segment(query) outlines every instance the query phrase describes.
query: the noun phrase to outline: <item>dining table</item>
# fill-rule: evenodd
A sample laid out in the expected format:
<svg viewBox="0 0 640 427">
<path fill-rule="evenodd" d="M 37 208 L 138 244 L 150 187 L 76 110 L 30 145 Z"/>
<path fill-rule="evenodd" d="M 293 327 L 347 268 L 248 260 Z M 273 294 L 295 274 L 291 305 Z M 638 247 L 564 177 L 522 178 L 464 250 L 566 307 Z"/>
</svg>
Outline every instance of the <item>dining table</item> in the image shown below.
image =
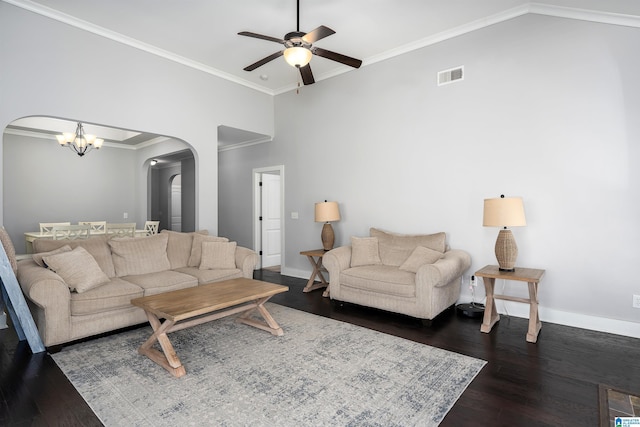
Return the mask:
<svg viewBox="0 0 640 427">
<path fill-rule="evenodd" d="M 33 241 L 40 238 L 45 238 L 52 239 L 54 235 L 50 232 L 30 231 L 32 232 L 24 232 L 25 240 L 25 248 L 27 254 L 33 254 Z M 143 229 L 135 229 L 135 237 L 144 237 L 148 235 L 148 231 Z M 91 230 L 90 233 L 91 236 L 100 235 L 106 234 L 104 230 Z"/>
</svg>

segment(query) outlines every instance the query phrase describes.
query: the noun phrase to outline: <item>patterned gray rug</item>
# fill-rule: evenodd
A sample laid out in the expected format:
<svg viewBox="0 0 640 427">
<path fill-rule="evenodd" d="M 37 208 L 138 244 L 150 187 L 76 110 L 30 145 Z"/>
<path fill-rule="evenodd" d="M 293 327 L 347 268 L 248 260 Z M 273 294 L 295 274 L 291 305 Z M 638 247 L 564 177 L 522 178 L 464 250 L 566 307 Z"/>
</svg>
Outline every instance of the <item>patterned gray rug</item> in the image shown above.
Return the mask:
<svg viewBox="0 0 640 427">
<path fill-rule="evenodd" d="M 204 425 L 227 426 L 434 426 L 439 424 L 456 401 L 486 362 L 367 329 L 274 304 L 268 303 L 269 309 L 284 331 L 284 336 L 278 337 L 227 318 L 169 334 L 170 338 L 188 374 L 178 379 L 136 351 L 151 333 L 150 327 L 135 330 L 67 347 L 52 357 L 106 426 L 171 426 Z"/>
</svg>

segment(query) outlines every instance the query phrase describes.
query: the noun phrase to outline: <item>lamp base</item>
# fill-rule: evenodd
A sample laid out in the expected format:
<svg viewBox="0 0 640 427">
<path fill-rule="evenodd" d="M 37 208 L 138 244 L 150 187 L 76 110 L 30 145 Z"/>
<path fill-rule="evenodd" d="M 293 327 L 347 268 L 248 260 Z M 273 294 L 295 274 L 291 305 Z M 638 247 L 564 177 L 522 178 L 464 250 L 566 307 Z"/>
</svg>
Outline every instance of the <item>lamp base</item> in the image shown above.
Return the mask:
<svg viewBox="0 0 640 427">
<path fill-rule="evenodd" d="M 323 244 L 323 248 L 326 252 L 332 249 L 334 245 L 335 239 L 333 228 L 329 222 L 328 222 L 323 225 L 321 235 L 321 239 Z"/>
<path fill-rule="evenodd" d="M 513 272 L 515 271 L 515 267 L 513 268 L 503 268 L 499 267 L 499 271 L 506 272 Z"/>
<path fill-rule="evenodd" d="M 514 271 L 518 253 L 518 249 L 512 232 L 508 229 L 502 229 L 499 233 L 495 246 L 495 254 L 499 265 L 500 271 Z"/>
</svg>

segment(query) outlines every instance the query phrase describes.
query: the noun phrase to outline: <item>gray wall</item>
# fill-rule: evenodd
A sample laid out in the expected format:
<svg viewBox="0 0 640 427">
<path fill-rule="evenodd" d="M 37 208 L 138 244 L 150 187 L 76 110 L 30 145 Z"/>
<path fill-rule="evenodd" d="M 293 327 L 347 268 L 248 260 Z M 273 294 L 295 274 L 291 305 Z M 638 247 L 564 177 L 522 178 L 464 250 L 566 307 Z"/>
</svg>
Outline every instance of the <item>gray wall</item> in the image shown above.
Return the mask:
<svg viewBox="0 0 640 427">
<path fill-rule="evenodd" d="M 4 198 L 3 203 L 4 225 L 11 237 L 18 253 L 25 253 L 24 231 L 39 231 L 39 222 L 69 222 L 88 221 L 134 222 L 136 217 L 135 188 L 135 153 L 131 150 L 104 147 L 98 151 L 92 151 L 81 158 L 68 149 L 60 147 L 55 140 L 5 134 L 2 170 L 4 177 Z M 122 217 L 126 211 L 128 219 Z M 138 223 L 139 228 L 144 224 Z"/>
<path fill-rule="evenodd" d="M 273 100 L 271 96 L 180 64 L 33 13 L 4 2 L 0 3 L 0 56 L 2 64 L 0 115 L 0 130 L 18 118 L 34 115 L 57 117 L 133 130 L 138 130 L 180 139 L 193 148 L 196 164 L 196 225 L 216 233 L 218 228 L 217 159 L 217 126 L 224 125 L 273 136 Z M 144 219 L 147 200 L 147 161 L 158 153 L 159 147 L 149 147 L 136 153 L 134 187 L 138 221 Z M 203 161 L 208 167 L 198 167 Z"/>
<path fill-rule="evenodd" d="M 447 232 L 450 247 L 468 250 L 474 263 L 465 278 L 486 264 L 496 264 L 493 248 L 499 230 L 482 227 L 483 199 L 503 194 L 524 197 L 528 226 L 514 229 L 520 252 L 517 265 L 547 269 L 539 293 L 542 320 L 603 330 L 640 337 L 640 310 L 632 308 L 632 294 L 640 294 L 636 271 L 640 261 L 640 169 L 636 167 L 640 152 L 640 57 L 636 54 L 640 41 L 640 29 L 535 15 L 531 14 L 470 33 L 312 85 L 276 97 L 276 135 L 272 143 L 220 153 L 220 231 L 243 244 L 252 244 L 252 168 L 285 164 L 285 245 L 283 273 L 308 278 L 309 264 L 299 251 L 319 247 L 320 224 L 313 223 L 313 204 L 324 199 L 339 201 L 343 220 L 334 224 L 338 244 L 348 244 L 351 236 L 364 236 L 372 226 L 403 233 Z M 436 72 L 461 65 L 465 67 L 465 81 L 437 88 Z M 499 301 L 498 310 L 518 316 L 528 316 L 528 305 Z M 512 282 L 498 283 L 498 291 L 524 297 L 526 286 Z M 462 300 L 472 299 L 465 285 Z M 300 212 L 298 221 L 289 218 L 292 211 Z"/>
</svg>

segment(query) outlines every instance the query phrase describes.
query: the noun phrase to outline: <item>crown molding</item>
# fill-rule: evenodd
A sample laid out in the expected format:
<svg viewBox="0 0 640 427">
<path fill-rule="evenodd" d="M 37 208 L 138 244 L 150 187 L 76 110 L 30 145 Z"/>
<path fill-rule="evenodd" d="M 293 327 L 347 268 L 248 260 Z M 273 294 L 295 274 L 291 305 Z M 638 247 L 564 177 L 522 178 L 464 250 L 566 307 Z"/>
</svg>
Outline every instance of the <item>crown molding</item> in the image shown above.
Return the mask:
<svg viewBox="0 0 640 427">
<path fill-rule="evenodd" d="M 528 14 L 533 14 L 630 27 L 640 28 L 640 16 L 558 6 L 535 2 L 528 2 L 522 5 L 498 13 L 404 45 L 370 57 L 363 60 L 362 67 L 382 61 L 502 22 Z M 126 36 L 34 2 L 30 0 L 0 0 L 12 5 L 112 40 L 163 58 L 272 96 L 288 92 L 297 89 L 297 84 L 288 85 L 274 90 L 269 89 L 238 77 L 174 53 Z M 344 67 L 315 77 L 316 81 L 324 80 L 351 71 L 350 67 Z"/>
<path fill-rule="evenodd" d="M 89 32 L 126 45 L 203 72 L 250 88 L 270 95 L 274 94 L 272 90 L 266 88 L 248 81 L 193 60 L 189 59 L 177 54 L 126 36 L 53 9 L 31 1 L 32 0 L 0 0 L 5 2 L 32 12 Z"/>
<path fill-rule="evenodd" d="M 218 147 L 218 152 L 222 152 L 232 150 L 264 143 L 273 141 L 273 137 L 262 137 L 257 139 L 229 145 L 223 146 Z"/>
</svg>

